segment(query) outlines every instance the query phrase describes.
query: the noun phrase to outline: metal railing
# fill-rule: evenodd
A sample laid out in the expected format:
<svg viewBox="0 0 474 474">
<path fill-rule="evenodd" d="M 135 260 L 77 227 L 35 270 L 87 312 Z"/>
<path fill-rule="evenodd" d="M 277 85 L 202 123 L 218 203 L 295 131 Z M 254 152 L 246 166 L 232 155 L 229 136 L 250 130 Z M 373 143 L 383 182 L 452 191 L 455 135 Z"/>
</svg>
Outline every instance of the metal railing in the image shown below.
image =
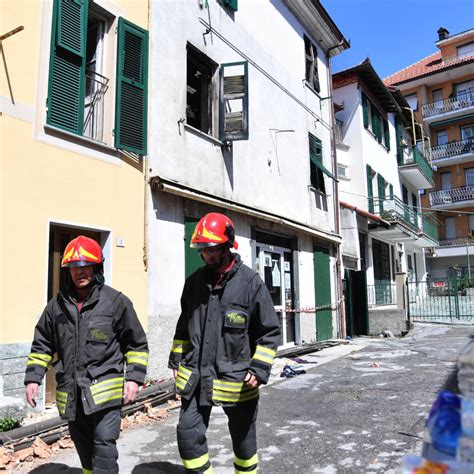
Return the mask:
<svg viewBox="0 0 474 474">
<path fill-rule="evenodd" d="M 469 138 L 467 139 L 433 147 L 431 149 L 432 156 L 433 160 L 448 158 L 465 154 L 474 153 L 474 138 Z"/>
<path fill-rule="evenodd" d="M 473 238 L 469 236 L 465 237 L 457 238 L 444 239 L 439 241 L 438 246 L 440 247 L 447 248 L 464 246 L 469 245 L 469 246 L 474 244 L 474 238 Z M 474 254 L 473 257 L 474 259 Z"/>
<path fill-rule="evenodd" d="M 474 106 L 474 92 L 470 91 L 469 92 L 461 93 L 454 97 L 422 105 L 422 114 L 424 118 L 427 118 L 436 115 L 458 110 L 464 109 L 469 107 Z"/>
<path fill-rule="evenodd" d="M 85 86 L 86 96 L 84 108 L 85 115 L 83 129 L 83 136 L 102 142 L 103 136 L 104 98 L 109 86 L 108 85 L 109 79 L 102 75 L 90 69 L 86 69 L 86 81 Z"/>
<path fill-rule="evenodd" d="M 434 178 L 433 174 L 433 170 L 431 166 L 421 151 L 415 146 L 411 146 L 402 153 L 399 154 L 398 165 L 400 166 L 417 164 L 421 170 L 426 177 L 432 182 Z"/>
<path fill-rule="evenodd" d="M 466 187 L 461 187 L 449 189 L 430 192 L 429 197 L 430 205 L 448 205 L 454 203 L 459 203 L 465 201 L 474 200 L 474 186 L 464 186 Z"/>
<path fill-rule="evenodd" d="M 422 221 L 422 228 L 423 234 L 427 235 L 427 236 L 436 241 L 438 241 L 439 238 L 438 225 L 437 223 L 432 216 L 427 214 L 423 214 L 421 217 Z"/>
<path fill-rule="evenodd" d="M 374 213 L 379 215 L 382 218 L 388 221 L 401 221 L 412 227 L 416 232 L 419 229 L 418 214 L 412 207 L 406 204 L 397 197 L 383 199 L 377 198 L 373 198 L 374 206 Z"/>
<path fill-rule="evenodd" d="M 393 305 L 397 304 L 397 295 L 396 284 L 392 284 L 388 282 L 386 283 L 377 283 L 373 285 L 367 285 L 367 290 L 368 304 L 370 307 L 388 305 Z"/>
</svg>

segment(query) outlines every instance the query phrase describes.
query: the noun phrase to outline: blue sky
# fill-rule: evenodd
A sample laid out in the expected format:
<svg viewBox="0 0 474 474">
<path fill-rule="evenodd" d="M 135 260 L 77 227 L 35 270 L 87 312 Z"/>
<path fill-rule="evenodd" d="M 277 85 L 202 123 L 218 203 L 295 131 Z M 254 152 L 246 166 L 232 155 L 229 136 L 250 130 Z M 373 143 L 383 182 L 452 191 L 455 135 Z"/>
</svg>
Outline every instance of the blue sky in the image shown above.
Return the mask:
<svg viewBox="0 0 474 474">
<path fill-rule="evenodd" d="M 455 34 L 474 27 L 474 0 L 321 0 L 321 2 L 345 37 L 351 44 L 351 48 L 334 58 L 332 63 L 333 73 L 354 66 L 369 56 L 373 66 L 382 79 L 391 74 L 437 51 L 435 44 L 438 38 L 437 31 L 441 25 L 449 30 L 450 34 Z"/>
</svg>

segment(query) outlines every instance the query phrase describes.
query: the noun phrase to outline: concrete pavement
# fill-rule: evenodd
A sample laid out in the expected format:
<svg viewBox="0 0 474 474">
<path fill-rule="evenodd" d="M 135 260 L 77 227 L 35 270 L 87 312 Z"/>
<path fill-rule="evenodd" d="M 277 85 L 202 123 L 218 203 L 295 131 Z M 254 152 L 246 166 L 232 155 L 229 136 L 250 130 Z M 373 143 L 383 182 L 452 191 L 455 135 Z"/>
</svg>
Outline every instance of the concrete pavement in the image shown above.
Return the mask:
<svg viewBox="0 0 474 474">
<path fill-rule="evenodd" d="M 357 338 L 350 344 L 341 345 L 303 356 L 307 373 L 288 379 L 278 377 L 285 361 L 277 359 L 269 386 L 262 388 L 258 430 L 260 473 L 394 473 L 405 453 L 420 453 L 422 432 L 427 414 L 439 390 L 446 386 L 455 387 L 455 363 L 458 355 L 474 331 L 473 326 L 417 325 L 404 339 Z M 119 440 L 120 464 L 121 473 L 183 473 L 176 445 L 175 430 L 179 410 L 174 410 L 169 417 L 155 424 L 125 430 Z M 209 448 L 215 474 L 232 473 L 232 452 L 225 413 L 219 409 L 214 409 L 208 433 Z M 77 455 L 71 449 L 30 472 L 39 473 L 80 473 Z"/>
</svg>

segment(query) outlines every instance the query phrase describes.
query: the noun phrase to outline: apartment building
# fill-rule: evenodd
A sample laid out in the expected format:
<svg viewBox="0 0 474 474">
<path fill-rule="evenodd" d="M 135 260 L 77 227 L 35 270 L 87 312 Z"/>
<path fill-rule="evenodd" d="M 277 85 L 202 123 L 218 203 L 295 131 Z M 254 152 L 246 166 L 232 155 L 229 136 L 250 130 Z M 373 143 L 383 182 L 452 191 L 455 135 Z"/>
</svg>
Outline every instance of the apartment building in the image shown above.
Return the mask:
<svg viewBox="0 0 474 474">
<path fill-rule="evenodd" d="M 147 221 L 149 248 L 149 338 L 151 349 L 150 375 L 154 377 L 168 376 L 167 359 L 180 308 L 179 302 L 185 278 L 203 263 L 197 251 L 189 248 L 191 234 L 199 218 L 210 211 L 225 212 L 234 222 L 239 251 L 245 264 L 258 271 L 268 287 L 281 322 L 284 347 L 342 335 L 340 298 L 341 282 L 338 254 L 341 238 L 338 226 L 338 207 L 332 142 L 330 58 L 347 48 L 348 44 L 319 1 L 280 0 L 269 2 L 255 2 L 251 0 L 197 0 L 186 2 L 152 2 L 150 14 L 150 81 L 153 85 L 150 96 L 150 148 L 149 152 L 150 202 Z"/>
<path fill-rule="evenodd" d="M 402 92 L 423 127 L 417 137 L 419 150 L 423 149 L 436 168 L 434 186 L 426 190 L 422 198 L 422 207 L 434 210 L 440 225 L 440 243 L 429 256 L 429 274 L 433 279 L 457 276 L 457 278 L 474 277 L 474 28 L 454 35 L 443 27 L 438 30 L 438 40 L 434 45 L 438 50 L 429 56 L 384 79 L 385 85 L 394 86 Z M 426 140 L 422 140 L 421 133 Z"/>
<path fill-rule="evenodd" d="M 0 78 L 1 121 L 0 200 L 0 232 L 2 281 L 0 289 L 0 397 L 3 405 L 14 405 L 24 399 L 23 378 L 35 326 L 47 301 L 61 288 L 65 276 L 60 270 L 60 258 L 68 241 L 80 234 L 95 238 L 104 248 L 106 282 L 131 297 L 143 326 L 147 325 L 147 275 L 144 263 L 145 158 L 147 151 L 147 96 L 148 0 L 104 0 L 44 1 L 6 0 L 2 2 L 2 52 L 4 56 Z M 54 400 L 54 376 L 50 369 L 39 402 Z"/>
<path fill-rule="evenodd" d="M 336 109 L 337 129 L 337 160 L 341 204 L 342 252 L 346 284 L 346 311 L 348 334 L 378 334 L 385 328 L 399 334 L 406 328 L 405 312 L 397 308 L 397 274 L 406 274 L 410 281 L 416 282 L 426 280 L 424 250 L 437 245 L 437 229 L 430 215 L 422 212 L 419 191 L 433 186 L 433 171 L 425 156 L 416 146 L 416 131 L 419 127 L 403 95 L 398 91 L 385 86 L 368 59 L 360 64 L 333 75 L 333 94 Z"/>
</svg>

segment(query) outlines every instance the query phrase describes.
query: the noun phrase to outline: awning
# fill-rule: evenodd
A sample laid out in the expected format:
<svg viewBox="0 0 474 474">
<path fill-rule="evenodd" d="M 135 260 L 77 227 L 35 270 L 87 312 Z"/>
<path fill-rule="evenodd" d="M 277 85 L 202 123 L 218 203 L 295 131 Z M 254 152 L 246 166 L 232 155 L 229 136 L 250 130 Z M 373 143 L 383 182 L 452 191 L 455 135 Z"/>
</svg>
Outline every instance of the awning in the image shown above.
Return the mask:
<svg viewBox="0 0 474 474">
<path fill-rule="evenodd" d="M 150 177 L 150 186 L 154 189 L 212 205 L 255 217 L 271 221 L 322 239 L 328 240 L 339 245 L 342 241 L 342 237 L 336 234 L 326 232 L 298 222 L 261 210 L 260 210 L 222 198 L 202 192 L 181 184 L 164 179 L 158 176 Z"/>
<path fill-rule="evenodd" d="M 381 218 L 381 217 L 369 212 L 362 209 L 360 209 L 355 206 L 349 204 L 342 201 L 340 201 L 340 206 L 349 209 L 366 218 L 376 224 L 383 227 L 388 228 L 390 227 L 390 223 L 387 221 Z"/>
</svg>

